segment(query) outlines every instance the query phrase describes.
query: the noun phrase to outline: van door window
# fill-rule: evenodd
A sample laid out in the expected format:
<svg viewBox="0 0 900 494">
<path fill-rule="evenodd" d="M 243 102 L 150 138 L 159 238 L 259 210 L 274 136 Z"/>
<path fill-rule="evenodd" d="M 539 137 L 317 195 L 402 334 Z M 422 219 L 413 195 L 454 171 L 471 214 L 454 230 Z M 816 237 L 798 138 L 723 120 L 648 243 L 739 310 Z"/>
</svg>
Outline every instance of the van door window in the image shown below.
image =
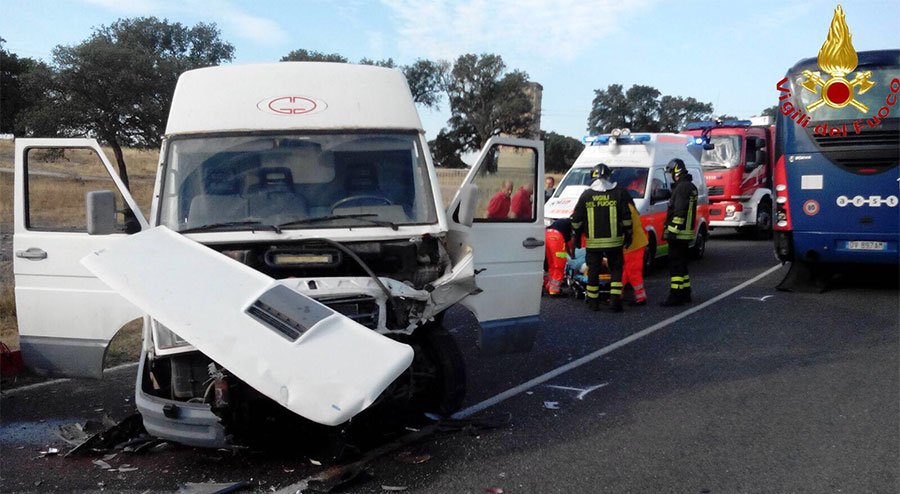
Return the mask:
<svg viewBox="0 0 900 494">
<path fill-rule="evenodd" d="M 86 192 L 108 190 L 114 192 L 116 207 L 120 214 L 116 214 L 116 232 L 136 232 L 140 227 L 97 153 L 89 148 L 52 148 L 29 148 L 25 155 L 25 223 L 28 230 L 43 231 L 86 232 Z M 148 198 L 152 195 L 153 179 L 141 179 L 134 177 L 131 181 L 131 188 L 136 197 Z"/>
<path fill-rule="evenodd" d="M 536 216 L 535 190 L 537 190 L 537 153 L 531 148 L 494 145 L 489 151 L 487 159 L 472 182 L 477 185 L 480 193 L 474 220 L 478 222 L 533 222 Z"/>
</svg>

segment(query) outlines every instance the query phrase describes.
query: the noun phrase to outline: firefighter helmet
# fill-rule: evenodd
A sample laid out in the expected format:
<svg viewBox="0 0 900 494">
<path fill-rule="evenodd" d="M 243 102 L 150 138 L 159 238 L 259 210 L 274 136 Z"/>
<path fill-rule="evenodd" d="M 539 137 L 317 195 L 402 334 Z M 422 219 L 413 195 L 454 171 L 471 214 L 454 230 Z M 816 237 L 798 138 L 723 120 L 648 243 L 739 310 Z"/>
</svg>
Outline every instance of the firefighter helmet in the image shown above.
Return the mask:
<svg viewBox="0 0 900 494">
<path fill-rule="evenodd" d="M 590 177 L 594 180 L 601 179 L 607 179 L 611 174 L 611 170 L 605 163 L 600 163 L 594 166 Z"/>
<path fill-rule="evenodd" d="M 674 177 L 677 177 L 687 173 L 686 167 L 684 162 L 681 159 L 675 158 L 668 162 L 666 170 L 669 173 Z"/>
</svg>

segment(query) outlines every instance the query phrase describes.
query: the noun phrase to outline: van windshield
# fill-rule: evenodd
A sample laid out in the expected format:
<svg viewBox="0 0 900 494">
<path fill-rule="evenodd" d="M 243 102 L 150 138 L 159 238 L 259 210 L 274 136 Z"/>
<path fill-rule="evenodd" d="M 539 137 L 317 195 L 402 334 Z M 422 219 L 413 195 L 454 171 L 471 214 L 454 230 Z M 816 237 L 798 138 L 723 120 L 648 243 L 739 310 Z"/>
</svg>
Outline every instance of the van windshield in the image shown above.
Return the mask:
<svg viewBox="0 0 900 494">
<path fill-rule="evenodd" d="M 630 194 L 633 198 L 643 198 L 645 195 L 648 172 L 648 168 L 630 167 L 611 167 L 611 176 L 610 181 L 614 182 L 628 190 Z M 554 197 L 560 197 L 568 186 L 588 186 L 592 184 L 591 173 L 594 167 L 585 167 L 583 168 L 572 168 L 564 178 L 555 192 Z"/>
<path fill-rule="evenodd" d="M 160 211 L 160 223 L 176 231 L 231 230 L 259 229 L 259 225 L 295 228 L 339 228 L 390 225 L 430 224 L 437 221 L 431 183 L 417 133 L 319 133 L 303 135 L 253 135 L 186 138 L 171 140 L 167 153 Z"/>
</svg>

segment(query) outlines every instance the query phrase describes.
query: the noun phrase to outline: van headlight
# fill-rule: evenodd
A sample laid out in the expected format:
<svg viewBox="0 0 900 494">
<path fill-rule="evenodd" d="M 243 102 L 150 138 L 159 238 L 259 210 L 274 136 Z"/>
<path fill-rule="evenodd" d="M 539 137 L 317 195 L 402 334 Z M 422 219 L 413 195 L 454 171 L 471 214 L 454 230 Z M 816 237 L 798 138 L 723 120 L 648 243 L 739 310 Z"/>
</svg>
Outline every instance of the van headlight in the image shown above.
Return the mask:
<svg viewBox="0 0 900 494">
<path fill-rule="evenodd" d="M 190 346 L 190 344 L 179 336 L 157 321 L 151 318 L 151 325 L 153 332 L 154 340 L 157 348 L 161 350 L 173 349 L 174 348 Z"/>
<path fill-rule="evenodd" d="M 549 218 L 545 218 L 544 221 L 544 225 L 545 227 L 549 227 L 552 224 L 553 220 Z"/>
</svg>

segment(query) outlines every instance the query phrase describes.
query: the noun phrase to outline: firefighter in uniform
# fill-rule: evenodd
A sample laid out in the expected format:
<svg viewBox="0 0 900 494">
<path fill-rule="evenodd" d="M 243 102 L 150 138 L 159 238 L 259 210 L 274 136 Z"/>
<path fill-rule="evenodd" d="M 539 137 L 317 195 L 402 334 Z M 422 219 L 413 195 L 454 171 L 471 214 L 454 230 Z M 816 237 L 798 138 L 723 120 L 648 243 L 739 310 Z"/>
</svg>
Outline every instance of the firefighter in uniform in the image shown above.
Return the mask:
<svg viewBox="0 0 900 494">
<path fill-rule="evenodd" d="M 676 306 L 691 302 L 691 282 L 688 272 L 689 243 L 693 240 L 698 198 L 698 191 L 692 182 L 692 177 L 687 171 L 683 161 L 677 158 L 671 160 L 667 166 L 667 172 L 670 173 L 675 184 L 672 195 L 669 200 L 664 232 L 669 246 L 670 293 L 667 299 L 660 304 L 663 306 Z"/>
<path fill-rule="evenodd" d="M 599 279 L 604 257 L 606 257 L 611 276 L 610 291 L 611 309 L 615 312 L 622 312 L 622 296 L 623 248 L 631 245 L 632 223 L 629 204 L 633 202 L 629 193 L 623 188 L 609 181 L 611 169 L 601 162 L 592 169 L 593 184 L 583 192 L 575 206 L 572 218 L 572 226 L 577 239 L 579 235 L 585 235 L 586 261 L 588 269 L 588 283 L 586 289 L 587 302 L 591 310 L 599 310 L 599 302 L 600 292 Z"/>
</svg>

